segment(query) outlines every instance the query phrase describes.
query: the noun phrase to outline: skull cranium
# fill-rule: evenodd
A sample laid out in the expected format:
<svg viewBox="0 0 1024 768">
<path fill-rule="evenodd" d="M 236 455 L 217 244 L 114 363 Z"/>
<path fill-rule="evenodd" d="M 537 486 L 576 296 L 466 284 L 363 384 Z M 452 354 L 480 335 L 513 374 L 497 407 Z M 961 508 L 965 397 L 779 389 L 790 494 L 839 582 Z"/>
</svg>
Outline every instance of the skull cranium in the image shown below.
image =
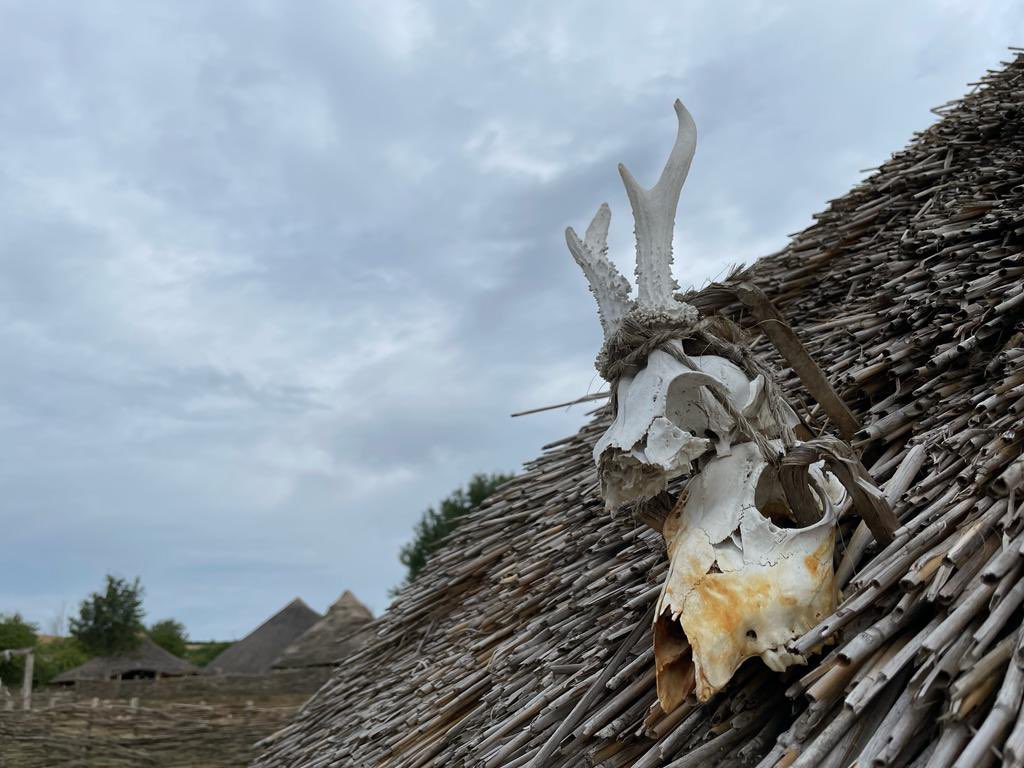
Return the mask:
<svg viewBox="0 0 1024 768">
<path fill-rule="evenodd" d="M 623 376 L 617 383 L 617 409 L 612 425 L 596 444 L 594 451 L 595 462 L 601 467 L 602 493 L 607 506 L 613 510 L 630 501 L 651 498 L 664 490 L 670 480 L 689 473 L 692 463 L 712 449 L 720 456 L 728 455 L 733 441 L 746 439 L 736 433 L 737 424 L 708 387 L 726 392 L 736 409 L 754 426 L 770 436 L 778 435 L 780 428 L 765 405 L 765 379 L 759 375 L 751 380 L 738 365 L 724 358 L 712 355 L 692 356 L 686 365 L 667 351 L 655 349 L 648 357 L 645 367 L 634 375 Z M 681 352 L 681 342 L 671 342 Z"/>
</svg>

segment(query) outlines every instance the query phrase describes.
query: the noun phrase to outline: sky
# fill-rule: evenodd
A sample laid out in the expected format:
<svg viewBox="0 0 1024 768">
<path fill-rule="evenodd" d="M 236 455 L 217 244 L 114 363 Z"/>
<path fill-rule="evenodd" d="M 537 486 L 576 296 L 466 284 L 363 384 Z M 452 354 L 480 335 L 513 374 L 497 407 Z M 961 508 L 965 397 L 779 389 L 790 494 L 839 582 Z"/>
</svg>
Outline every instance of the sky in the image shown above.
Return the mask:
<svg viewBox="0 0 1024 768">
<path fill-rule="evenodd" d="M 1024 40 L 1024 6 L 1010 2 L 435 2 L 139 2 L 0 1 L 0 612 L 18 611 L 49 631 L 110 573 L 143 581 L 148 620 L 177 617 L 196 640 L 238 638 L 297 595 L 320 611 L 348 588 L 379 613 L 404 572 L 397 555 L 421 513 L 479 471 L 512 471 L 585 421 L 586 406 L 512 419 L 512 412 L 568 400 L 604 388 L 592 365 L 602 337 L 592 299 L 564 244 L 565 226 L 583 230 L 602 201 L 612 205 L 611 255 L 625 274 L 632 274 L 632 221 L 615 165 L 624 161 L 642 182 L 653 184 L 675 136 L 674 99 L 681 97 L 697 120 L 698 148 L 677 217 L 675 273 L 686 288 L 779 249 L 821 209 L 936 119 L 929 109 L 957 97 Z"/>
</svg>

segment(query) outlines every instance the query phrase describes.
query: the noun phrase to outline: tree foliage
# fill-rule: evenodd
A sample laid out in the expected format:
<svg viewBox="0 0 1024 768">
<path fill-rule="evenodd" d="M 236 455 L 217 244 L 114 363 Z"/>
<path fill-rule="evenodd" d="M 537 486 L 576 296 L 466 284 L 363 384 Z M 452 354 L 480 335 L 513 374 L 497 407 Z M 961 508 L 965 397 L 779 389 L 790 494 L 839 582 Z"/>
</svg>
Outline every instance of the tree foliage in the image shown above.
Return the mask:
<svg viewBox="0 0 1024 768">
<path fill-rule="evenodd" d="M 84 663 L 89 657 L 75 638 L 52 638 L 40 640 L 37 633 L 38 628 L 33 624 L 24 620 L 19 613 L 7 615 L 0 614 L 0 650 L 32 647 L 34 651 L 33 681 L 35 686 L 44 685 L 61 672 Z M 25 656 L 17 656 L 5 661 L 0 657 L 0 681 L 6 686 L 15 687 L 20 686 L 23 679 Z"/>
<path fill-rule="evenodd" d="M 407 567 L 406 584 L 414 580 L 423 568 L 429 558 L 439 547 L 441 543 L 459 524 L 464 517 L 476 508 L 500 486 L 510 480 L 513 476 L 498 473 L 490 474 L 479 473 L 473 476 L 465 488 L 459 488 L 441 502 L 437 511 L 432 507 L 427 509 L 415 527 L 413 541 L 403 546 L 400 552 L 400 561 Z"/>
<path fill-rule="evenodd" d="M 35 653 L 34 679 L 35 685 L 45 685 L 58 675 L 67 670 L 78 666 L 86 662 L 90 656 L 77 639 L 70 637 L 56 638 L 40 643 L 36 646 Z"/>
<path fill-rule="evenodd" d="M 174 655 L 184 659 L 187 651 L 188 637 L 184 623 L 169 618 L 153 623 L 148 632 L 150 638 L 158 645 Z"/>
<path fill-rule="evenodd" d="M 0 614 L 0 650 L 25 648 L 35 646 L 37 639 L 38 626 L 24 620 L 20 613 Z"/>
<path fill-rule="evenodd" d="M 203 667 L 224 650 L 232 644 L 232 642 L 226 641 L 222 642 L 218 641 L 209 641 L 211 642 L 193 643 L 187 647 L 184 658 L 199 667 Z"/>
<path fill-rule="evenodd" d="M 24 620 L 18 612 L 13 614 L 0 614 L 0 650 L 29 648 L 36 645 L 37 639 L 37 627 L 33 624 Z M 24 666 L 24 657 L 18 656 L 5 661 L 0 655 L 0 680 L 4 685 L 15 687 L 21 683 Z"/>
<path fill-rule="evenodd" d="M 137 577 L 133 582 L 107 574 L 105 591 L 94 593 L 80 604 L 79 616 L 70 620 L 70 633 L 88 653 L 102 656 L 113 655 L 134 649 L 140 644 L 144 627 L 142 621 L 144 614 L 142 603 L 144 591 Z"/>
</svg>

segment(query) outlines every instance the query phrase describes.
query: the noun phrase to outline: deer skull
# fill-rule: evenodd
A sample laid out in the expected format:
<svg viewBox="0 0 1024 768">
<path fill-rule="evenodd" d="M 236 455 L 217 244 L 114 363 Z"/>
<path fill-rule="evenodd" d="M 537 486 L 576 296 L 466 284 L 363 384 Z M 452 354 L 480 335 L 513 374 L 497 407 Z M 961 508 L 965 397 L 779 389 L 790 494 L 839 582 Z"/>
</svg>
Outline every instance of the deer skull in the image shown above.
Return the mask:
<svg viewBox="0 0 1024 768">
<path fill-rule="evenodd" d="M 772 409 L 765 406 L 768 384 L 762 376 L 749 376 L 736 363 L 715 355 L 687 355 L 680 338 L 652 350 L 641 369 L 614 382 L 616 409 L 612 423 L 593 449 L 607 508 L 653 497 L 664 490 L 671 479 L 692 475 L 663 530 L 671 562 L 655 617 L 655 652 L 659 699 L 665 712 L 672 711 L 693 689 L 702 702 L 723 688 L 744 659 L 757 655 L 777 671 L 803 660 L 785 647 L 834 608 L 833 547 L 836 516 L 843 494 L 834 477 L 817 467 L 809 471 L 810 487 L 817 506 L 817 521 L 801 529 L 758 445 L 768 445 L 797 421 L 789 407 Z M 671 273 L 673 232 L 677 202 L 695 150 L 696 129 L 688 110 L 677 100 L 678 138 L 656 186 L 643 189 L 623 166 L 619 167 L 635 219 L 637 298 L 633 301 L 629 284 L 607 257 L 608 205 L 601 206 L 582 240 L 570 227 L 565 234 L 569 250 L 586 275 L 597 304 L 607 346 L 626 321 L 695 324 L 700 316 L 695 307 L 675 299 L 676 284 Z M 731 413 L 742 415 L 759 438 L 740 432 Z"/>
<path fill-rule="evenodd" d="M 733 441 L 742 438 L 736 434 L 736 423 L 708 388 L 718 387 L 726 392 L 735 407 L 757 427 L 769 434 L 778 434 L 779 428 L 765 406 L 765 381 L 760 375 L 750 380 L 741 368 L 725 358 L 709 355 L 690 357 L 691 367 L 666 351 L 654 350 L 649 356 L 645 367 L 634 376 L 623 376 L 617 384 L 617 410 L 612 425 L 595 446 L 594 459 L 601 469 L 602 493 L 608 509 L 613 510 L 630 501 L 651 498 L 664 490 L 669 480 L 689 473 L 692 463 L 712 449 L 720 456 L 728 455 Z M 673 342 L 681 354 L 683 345 Z"/>
<path fill-rule="evenodd" d="M 835 477 L 814 466 L 810 472 L 823 514 L 818 522 L 803 528 L 785 528 L 776 522 L 788 522 L 785 498 L 754 442 L 738 444 L 729 456 L 714 459 L 693 477 L 664 525 L 671 565 L 656 609 L 655 642 L 659 695 L 663 705 L 673 708 L 688 693 L 687 686 L 695 685 L 698 699 L 705 700 L 726 685 L 739 665 L 746 659 L 758 655 L 776 672 L 805 659 L 786 650 L 786 643 L 805 632 L 833 610 L 836 598 L 832 566 L 835 523 L 838 509 L 845 498 L 845 490 Z"/>
</svg>

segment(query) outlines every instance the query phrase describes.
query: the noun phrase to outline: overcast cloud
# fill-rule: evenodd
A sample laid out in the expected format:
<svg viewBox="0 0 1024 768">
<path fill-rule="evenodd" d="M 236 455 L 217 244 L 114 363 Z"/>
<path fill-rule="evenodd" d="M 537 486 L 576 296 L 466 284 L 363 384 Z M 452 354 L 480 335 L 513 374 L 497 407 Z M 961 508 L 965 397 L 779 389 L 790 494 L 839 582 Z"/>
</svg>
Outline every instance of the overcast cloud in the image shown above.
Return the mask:
<svg viewBox="0 0 1024 768">
<path fill-rule="evenodd" d="M 238 637 L 297 594 L 320 611 L 347 587 L 380 612 L 403 572 L 396 555 L 421 511 L 478 471 L 511 470 L 581 423 L 585 408 L 509 420 L 510 412 L 579 396 L 600 387 L 591 364 L 601 336 L 590 294 L 564 246 L 563 227 L 584 228 L 601 201 L 612 204 L 612 256 L 631 274 L 632 228 L 616 162 L 652 184 L 674 136 L 673 98 L 682 97 L 696 118 L 701 138 L 677 223 L 677 277 L 688 286 L 779 248 L 818 210 L 934 120 L 928 109 L 953 98 L 1021 41 L 1024 7 L 1012 2 L 708 3 L 259 2 L 0 2 L 0 525 L 0 611 L 19 610 L 48 629 L 63 602 L 70 610 L 110 572 L 143 579 L 149 618 L 179 617 L 197 639 Z"/>
</svg>

